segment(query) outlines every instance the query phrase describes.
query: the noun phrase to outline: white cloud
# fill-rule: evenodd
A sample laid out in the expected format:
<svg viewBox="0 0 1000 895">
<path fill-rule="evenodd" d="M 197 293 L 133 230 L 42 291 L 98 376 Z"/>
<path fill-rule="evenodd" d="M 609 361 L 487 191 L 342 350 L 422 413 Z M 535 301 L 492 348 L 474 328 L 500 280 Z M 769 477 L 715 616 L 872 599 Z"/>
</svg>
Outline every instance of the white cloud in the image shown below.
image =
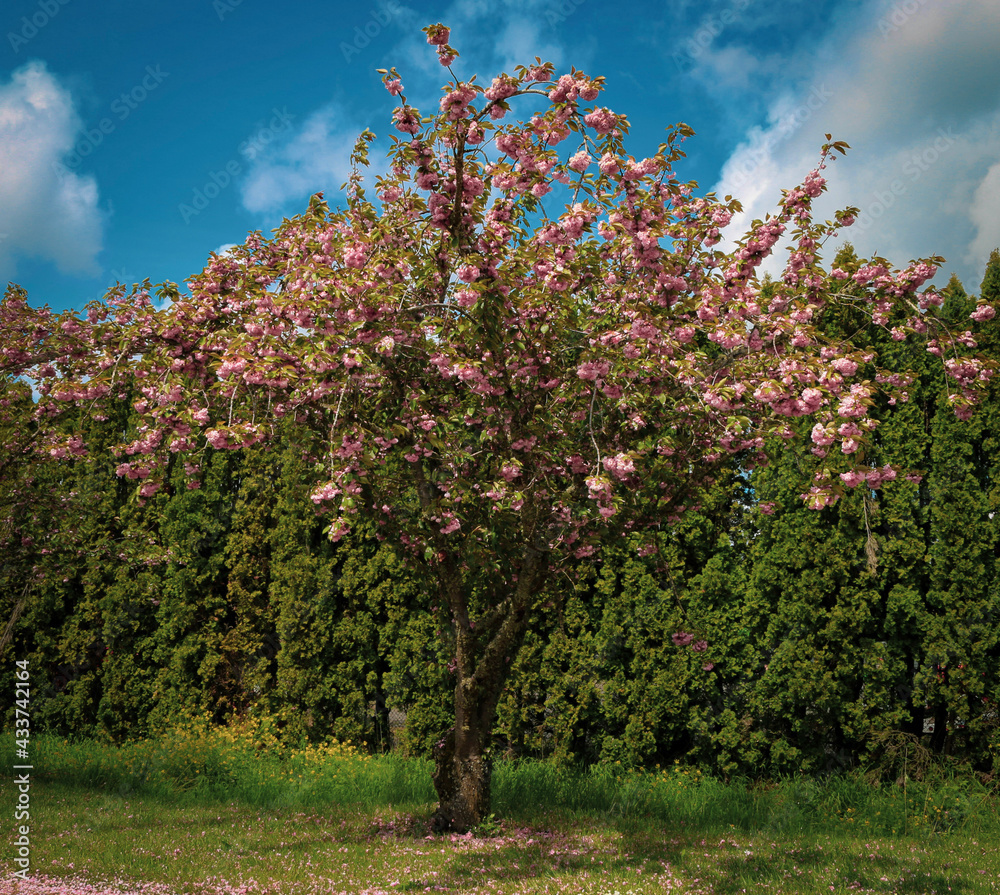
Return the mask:
<svg viewBox="0 0 1000 895">
<path fill-rule="evenodd" d="M 9 82 L 0 82 L 0 283 L 16 277 L 18 258 L 34 257 L 52 261 L 65 273 L 84 275 L 100 273 L 96 258 L 102 247 L 102 216 L 98 208 L 98 188 L 94 177 L 77 175 L 64 166 L 82 126 L 70 95 L 41 62 L 33 61 L 14 71 Z"/>
<path fill-rule="evenodd" d="M 331 103 L 314 112 L 299 129 L 292 131 L 287 139 L 272 144 L 257 154 L 251 161 L 247 177 L 242 186 L 242 202 L 249 211 L 260 213 L 291 211 L 297 213 L 304 211 L 307 198 L 318 191 L 324 191 L 329 199 L 350 176 L 350 157 L 354 144 L 365 127 L 346 118 L 338 104 Z"/>
<path fill-rule="evenodd" d="M 971 204 L 970 217 L 977 231 L 967 254 L 967 260 L 981 264 L 983 257 L 987 258 L 993 249 L 1000 247 L 1000 161 L 992 166 L 987 174 L 978 185 Z"/>
<path fill-rule="evenodd" d="M 737 238 L 749 222 L 775 210 L 782 188 L 794 187 L 815 165 L 825 132 L 852 145 L 848 156 L 828 166 L 829 193 L 816 204 L 819 218 L 831 218 L 834 209 L 852 204 L 863 211 L 856 225 L 842 233 L 864 256 L 877 252 L 899 266 L 916 257 L 941 254 L 949 261 L 935 282 L 944 282 L 952 271 L 958 273 L 968 288 L 975 290 L 989 254 L 1000 239 L 997 209 L 1000 198 L 1000 54 L 996 53 L 995 35 L 1000 32 L 1000 5 L 993 0 L 940 0 L 933 4 L 914 0 L 912 13 L 891 19 L 893 7 L 869 1 L 851 21 L 832 30 L 823 46 L 803 48 L 788 61 L 788 72 L 802 72 L 793 82 L 772 86 L 765 125 L 751 128 L 726 163 L 715 189 L 721 196 L 729 192 L 742 200 L 745 210 L 725 234 Z M 782 252 L 764 268 L 778 274 L 786 256 Z M 829 64 L 835 46 L 838 62 Z"/>
<path fill-rule="evenodd" d="M 578 17 L 582 20 L 589 13 L 584 0 L 457 0 L 441 14 L 440 20 L 452 29 L 450 42 L 463 55 L 456 69 L 461 77 L 473 74 L 469 67 L 473 60 L 481 79 L 487 82 L 502 71 L 512 74 L 516 65 L 530 65 L 537 55 L 544 61 L 552 61 L 559 69 L 566 61 L 566 50 L 559 37 L 564 37 L 570 21 Z M 433 90 L 438 90 L 444 70 L 439 66 L 432 50 L 422 41 L 410 43 L 411 59 L 434 81 Z M 584 56 L 588 48 L 576 45 L 572 62 L 578 66 L 587 64 Z"/>
</svg>

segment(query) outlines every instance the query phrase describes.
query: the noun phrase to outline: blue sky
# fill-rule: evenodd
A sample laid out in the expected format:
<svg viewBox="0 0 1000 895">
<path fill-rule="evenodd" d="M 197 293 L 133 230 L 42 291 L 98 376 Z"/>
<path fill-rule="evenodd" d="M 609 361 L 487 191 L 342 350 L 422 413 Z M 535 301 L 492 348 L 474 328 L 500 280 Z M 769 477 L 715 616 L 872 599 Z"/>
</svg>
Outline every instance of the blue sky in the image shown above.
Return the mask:
<svg viewBox="0 0 1000 895">
<path fill-rule="evenodd" d="M 336 205 L 352 142 L 365 126 L 381 137 L 372 158 L 383 155 L 393 103 L 374 69 L 397 66 L 410 102 L 428 112 L 436 109 L 445 74 L 419 29 L 438 20 L 451 27 L 460 78 L 478 74 L 480 83 L 535 57 L 607 77 L 607 90 L 598 102 L 630 117 L 632 155 L 651 154 L 671 124 L 682 120 L 696 129 L 677 172 L 682 178 L 742 199 L 750 217 L 760 217 L 814 165 L 825 132 L 851 143 L 852 151 L 828 170 L 831 188 L 821 212 L 855 204 L 863 214 L 848 236 L 863 253 L 878 252 L 898 264 L 932 253 L 949 258 L 937 284 L 956 271 L 971 292 L 977 292 L 987 257 L 1000 242 L 1000 8 L 996 0 L 690 0 L 604 4 L 591 0 L 468 0 L 452 4 L 374 0 L 346 3 L 189 0 L 143 4 L 113 0 L 5 0 L 0 20 L 0 280 L 25 286 L 32 304 L 80 308 L 117 281 L 182 281 L 201 269 L 209 254 L 305 210 L 309 195 L 320 190 Z M 738 218 L 725 234 L 739 236 Z"/>
</svg>

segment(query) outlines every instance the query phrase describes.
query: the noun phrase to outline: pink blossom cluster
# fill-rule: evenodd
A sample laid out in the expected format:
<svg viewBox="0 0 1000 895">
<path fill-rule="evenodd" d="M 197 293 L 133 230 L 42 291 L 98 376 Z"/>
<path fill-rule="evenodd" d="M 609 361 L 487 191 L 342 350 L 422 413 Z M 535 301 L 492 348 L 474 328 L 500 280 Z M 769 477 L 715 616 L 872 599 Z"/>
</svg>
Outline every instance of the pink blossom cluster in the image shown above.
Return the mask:
<svg viewBox="0 0 1000 895">
<path fill-rule="evenodd" d="M 604 458 L 602 462 L 604 467 L 612 476 L 620 481 L 624 481 L 636 473 L 633 457 L 621 453 L 613 456 Z"/>
<path fill-rule="evenodd" d="M 819 510 L 836 504 L 839 499 L 839 495 L 829 486 L 812 485 L 808 491 L 801 494 L 800 497 L 810 509 Z"/>
<path fill-rule="evenodd" d="M 116 475 L 121 478 L 125 478 L 133 480 L 148 478 L 151 472 L 151 466 L 147 464 L 139 465 L 131 463 L 121 463 L 116 468 Z"/>
<path fill-rule="evenodd" d="M 327 482 L 317 488 L 310 494 L 310 498 L 313 502 L 318 504 L 327 501 L 331 501 L 341 494 L 342 490 L 333 482 Z"/>
<path fill-rule="evenodd" d="M 621 164 L 618 158 L 612 153 L 608 152 L 603 155 L 598 162 L 598 166 L 602 174 L 609 175 L 620 172 Z"/>
<path fill-rule="evenodd" d="M 839 373 L 844 376 L 850 377 L 854 375 L 858 368 L 857 362 L 845 357 L 838 357 L 831 362 L 830 366 Z"/>
<path fill-rule="evenodd" d="M 880 488 L 883 483 L 894 481 L 897 477 L 897 473 L 891 466 L 887 465 L 879 469 L 872 469 L 858 468 L 840 474 L 840 478 L 847 487 L 853 488 L 865 483 L 869 488 L 876 489 Z"/>
<path fill-rule="evenodd" d="M 581 72 L 576 75 L 562 75 L 548 94 L 549 100 L 555 104 L 570 102 L 575 102 L 578 98 L 588 102 L 593 101 L 599 94 L 599 89 L 597 85 L 584 77 Z"/>
<path fill-rule="evenodd" d="M 87 453 L 87 449 L 82 437 L 78 435 L 71 437 L 60 443 L 55 444 L 48 450 L 49 456 L 55 459 L 62 459 L 73 456 L 85 456 Z"/>
<path fill-rule="evenodd" d="M 476 89 L 468 84 L 459 84 L 456 88 L 440 99 L 440 110 L 446 115 L 448 119 L 454 121 L 467 115 L 470 103 L 476 98 Z"/>
<path fill-rule="evenodd" d="M 343 256 L 344 263 L 347 267 L 357 269 L 363 267 L 366 262 L 366 252 L 364 246 L 360 245 L 352 245 L 344 249 Z"/>
<path fill-rule="evenodd" d="M 513 96 L 519 91 L 520 87 L 519 82 L 514 78 L 506 74 L 502 74 L 494 78 L 490 87 L 484 91 L 484 97 L 492 102 L 501 102 Z"/>
<path fill-rule="evenodd" d="M 761 225 L 745 241 L 742 248 L 737 251 L 735 255 L 737 259 L 751 262 L 752 267 L 756 267 L 763 259 L 769 255 L 771 250 L 785 230 L 785 226 L 779 219 L 775 218 Z"/>
<path fill-rule="evenodd" d="M 963 385 L 970 385 L 978 381 L 985 383 L 990 381 L 993 372 L 979 360 L 975 358 L 960 359 L 956 358 L 949 358 L 943 363 L 947 374 Z"/>
<path fill-rule="evenodd" d="M 433 46 L 443 46 L 447 45 L 450 35 L 450 29 L 439 23 L 429 26 L 424 29 L 427 35 L 427 43 Z"/>
<path fill-rule="evenodd" d="M 206 440 L 211 446 L 217 450 L 226 450 L 229 446 L 229 440 L 228 435 L 225 431 L 218 429 L 210 429 L 205 434 Z"/>
<path fill-rule="evenodd" d="M 521 464 L 515 461 L 503 464 L 500 474 L 507 482 L 512 482 L 516 479 L 521 476 L 522 470 Z"/>
<path fill-rule="evenodd" d="M 890 281 L 888 277 L 889 271 L 884 265 L 878 264 L 876 265 L 865 265 L 858 269 L 853 278 L 854 282 L 859 285 L 866 285 L 874 281 L 876 281 L 883 285 L 887 285 Z"/>
<path fill-rule="evenodd" d="M 403 106 L 393 111 L 393 118 L 397 129 L 405 133 L 414 134 L 418 133 L 420 129 L 420 118 L 412 108 L 408 106 Z"/>
<path fill-rule="evenodd" d="M 610 364 L 606 361 L 586 361 L 579 365 L 576 372 L 579 379 L 587 381 L 596 381 L 608 375 L 611 368 Z"/>
<path fill-rule="evenodd" d="M 809 210 L 809 201 L 822 193 L 827 182 L 818 171 L 825 166 L 821 163 L 819 167 L 809 172 L 804 179 L 802 184 L 788 192 L 782 203 L 786 209 L 800 221 L 808 220 Z"/>
<path fill-rule="evenodd" d="M 851 385 L 849 393 L 841 399 L 837 409 L 838 414 L 843 417 L 849 417 L 860 418 L 866 416 L 872 395 L 872 388 L 862 383 Z"/>
<path fill-rule="evenodd" d="M 592 111 L 584 116 L 584 121 L 587 126 L 595 130 L 598 134 L 603 135 L 610 133 L 617 126 L 618 118 L 609 108 L 600 108 Z"/>
<path fill-rule="evenodd" d="M 613 501 L 613 486 L 610 480 L 603 476 L 588 476 L 585 481 L 589 497 L 597 502 L 599 515 L 606 520 L 616 514 L 616 510 Z"/>
<path fill-rule="evenodd" d="M 427 35 L 427 43 L 436 47 L 439 61 L 442 66 L 449 66 L 457 55 L 448 43 L 450 36 L 450 29 L 439 23 L 423 29 Z"/>
</svg>

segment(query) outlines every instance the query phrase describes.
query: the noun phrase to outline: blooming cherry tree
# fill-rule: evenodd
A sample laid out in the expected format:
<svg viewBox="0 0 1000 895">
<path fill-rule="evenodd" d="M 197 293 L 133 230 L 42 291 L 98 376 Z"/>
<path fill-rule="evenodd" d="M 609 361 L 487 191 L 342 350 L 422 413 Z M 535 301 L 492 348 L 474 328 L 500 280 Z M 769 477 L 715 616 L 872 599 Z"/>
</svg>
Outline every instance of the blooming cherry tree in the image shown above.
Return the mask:
<svg viewBox="0 0 1000 895">
<path fill-rule="evenodd" d="M 940 259 L 918 261 L 899 271 L 874 258 L 848 282 L 842 270 L 824 271 L 819 252 L 857 213 L 847 208 L 825 223 L 813 220 L 812 203 L 825 190 L 824 169 L 846 145 L 832 141 L 820 149 L 817 166 L 726 254 L 716 247 L 739 202 L 700 195 L 673 172 L 689 129 L 679 124 L 652 154 L 637 158 L 626 151 L 627 118 L 597 105 L 604 80 L 539 62 L 498 76 L 487 86 L 453 76 L 449 29 L 437 24 L 424 30 L 451 78 L 434 115 L 426 118 L 406 101 L 403 80 L 395 70 L 383 72 L 386 90 L 397 101 L 389 173 L 365 185 L 370 132 L 358 138 L 344 208 L 332 211 L 318 193 L 304 215 L 284 222 L 271 240 L 255 233 L 190 279 L 187 293 L 165 284 L 166 310 L 155 310 L 147 285 L 116 291 L 78 316 L 46 320 L 2 350 L 8 371 L 37 381 L 40 426 L 67 401 L 93 406 L 131 394 L 144 423 L 122 443 L 118 474 L 136 481 L 141 496 L 155 494 L 173 457 L 182 462 L 196 488 L 203 451 L 237 449 L 271 439 L 277 419 L 291 418 L 317 476 L 311 498 L 336 541 L 366 518 L 427 577 L 453 656 L 455 724 L 438 743 L 435 777 L 440 828 L 468 829 L 489 813 L 490 739 L 498 702 L 535 605 L 546 605 L 555 577 L 598 555 L 602 541 L 628 531 L 644 536 L 643 553 L 655 552 L 657 535 L 697 502 L 699 490 L 735 455 L 760 463 L 769 437 L 793 438 L 792 421 L 810 417 L 814 450 L 831 461 L 802 495 L 815 508 L 834 503 L 845 488 L 891 480 L 896 471 L 866 466 L 865 448 L 876 425 L 868 411 L 880 391 L 902 399 L 907 377 L 879 367 L 878 357 L 824 337 L 823 317 L 841 302 L 861 303 L 903 340 L 916 333 L 941 355 L 961 415 L 993 372 L 968 334 L 949 334 L 925 311 L 941 301 L 932 289 L 921 291 Z M 781 279 L 761 284 L 756 271 L 782 237 L 792 241 Z M 709 645 L 681 631 L 674 643 L 705 653 Z M 509 121 L 513 103 L 535 106 L 526 120 Z M 77 453 L 83 444 L 52 441 L 49 451 Z M 7 300 L 11 319 L 29 313 Z M 994 309 L 983 304 L 973 316 L 985 319 Z"/>
</svg>

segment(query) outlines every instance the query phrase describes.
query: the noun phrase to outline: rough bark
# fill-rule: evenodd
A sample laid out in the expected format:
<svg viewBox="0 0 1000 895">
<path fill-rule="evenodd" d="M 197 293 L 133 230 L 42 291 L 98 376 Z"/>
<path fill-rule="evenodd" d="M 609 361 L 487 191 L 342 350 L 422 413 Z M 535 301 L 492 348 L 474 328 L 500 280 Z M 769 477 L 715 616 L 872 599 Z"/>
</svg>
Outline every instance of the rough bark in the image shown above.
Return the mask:
<svg viewBox="0 0 1000 895">
<path fill-rule="evenodd" d="M 473 828 L 488 817 L 491 799 L 492 763 L 486 749 L 472 731 L 466 730 L 461 737 L 453 727 L 435 749 L 436 769 L 432 779 L 440 801 L 433 820 L 433 828 L 438 831 L 450 830 L 463 833 Z"/>
<path fill-rule="evenodd" d="M 440 801 L 433 823 L 435 829 L 465 832 L 482 822 L 490 813 L 492 766 L 489 750 L 499 701 L 513 662 L 525 635 L 532 600 L 543 586 L 548 551 L 532 545 L 525 547 L 514 594 L 499 603 L 494 613 L 480 620 L 480 627 L 475 632 L 468 618 L 465 596 L 454 570 L 449 573 L 447 561 L 441 580 L 443 594 L 449 599 L 456 631 L 456 650 L 455 725 L 444 736 L 435 749 L 435 769 L 433 780 Z"/>
<path fill-rule="evenodd" d="M 433 822 L 435 830 L 465 832 L 479 824 L 490 814 L 492 763 L 489 752 L 498 701 L 509 672 L 508 655 L 498 655 L 487 650 L 487 655 L 480 657 L 478 662 L 458 662 L 459 670 L 463 665 L 476 672 L 468 677 L 460 674 L 455 691 L 455 725 L 445 735 L 435 749 L 435 769 L 433 780 L 440 803 Z"/>
</svg>

